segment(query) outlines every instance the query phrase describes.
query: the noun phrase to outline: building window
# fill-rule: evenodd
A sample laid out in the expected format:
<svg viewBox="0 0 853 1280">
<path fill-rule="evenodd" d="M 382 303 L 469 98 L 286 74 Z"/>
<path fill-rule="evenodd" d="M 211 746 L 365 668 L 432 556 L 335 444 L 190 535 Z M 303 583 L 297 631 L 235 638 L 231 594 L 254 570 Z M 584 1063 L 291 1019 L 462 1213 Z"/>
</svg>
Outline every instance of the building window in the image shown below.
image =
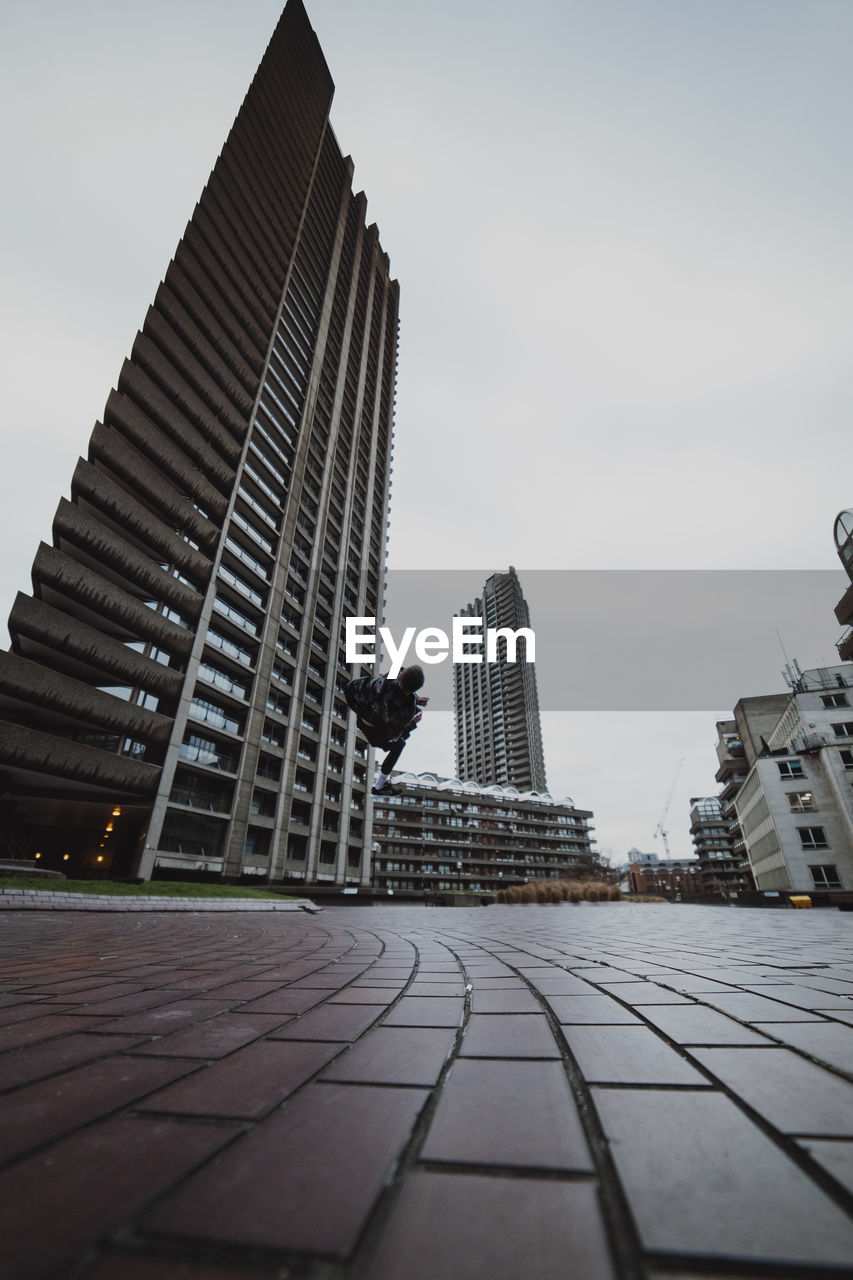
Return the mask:
<svg viewBox="0 0 853 1280">
<path fill-rule="evenodd" d="M 256 789 L 253 794 L 250 809 L 251 815 L 274 817 L 276 808 L 276 797 L 274 793 Z"/>
<path fill-rule="evenodd" d="M 176 852 L 195 858 L 217 858 L 221 855 L 227 824 L 211 819 L 173 810 L 167 812 L 159 842 L 160 848 L 165 851 Z"/>
<path fill-rule="evenodd" d="M 791 811 L 795 813 L 812 811 L 816 808 L 812 792 L 800 792 L 788 793 L 787 796 Z"/>
<path fill-rule="evenodd" d="M 248 826 L 244 847 L 244 853 L 248 856 L 268 856 L 269 850 L 271 833 L 269 829 Z"/>
<path fill-rule="evenodd" d="M 853 770 L 853 749 L 845 748 L 840 750 L 839 755 L 844 768 L 847 770 Z"/>
<path fill-rule="evenodd" d="M 306 857 L 307 841 L 306 836 L 296 835 L 290 835 L 288 839 L 287 852 L 288 859 L 295 861 L 304 861 Z"/>
<path fill-rule="evenodd" d="M 193 734 L 189 732 L 179 750 L 181 757 L 190 761 L 231 772 L 235 771 L 237 764 L 237 753 L 224 747 L 212 740 Z"/>
<path fill-rule="evenodd" d="M 823 695 L 822 699 L 823 707 L 828 708 L 845 707 L 849 705 L 848 699 L 846 693 L 834 693 L 827 695 Z"/>
<path fill-rule="evenodd" d="M 812 877 L 813 883 L 816 888 L 841 888 L 841 882 L 837 867 L 834 865 L 820 864 L 822 865 L 810 865 L 809 870 Z"/>
<path fill-rule="evenodd" d="M 824 848 L 829 847 L 823 827 L 799 827 L 798 831 L 803 849 Z"/>
<path fill-rule="evenodd" d="M 274 781 L 279 780 L 281 771 L 281 761 L 265 753 L 260 752 L 256 772 L 258 776 Z"/>
<path fill-rule="evenodd" d="M 839 738 L 853 738 L 853 722 L 837 722 L 832 725 L 835 736 Z"/>
<path fill-rule="evenodd" d="M 801 778 L 805 776 L 802 762 L 798 760 L 789 760 L 787 761 L 778 761 L 777 764 L 781 778 Z"/>
</svg>

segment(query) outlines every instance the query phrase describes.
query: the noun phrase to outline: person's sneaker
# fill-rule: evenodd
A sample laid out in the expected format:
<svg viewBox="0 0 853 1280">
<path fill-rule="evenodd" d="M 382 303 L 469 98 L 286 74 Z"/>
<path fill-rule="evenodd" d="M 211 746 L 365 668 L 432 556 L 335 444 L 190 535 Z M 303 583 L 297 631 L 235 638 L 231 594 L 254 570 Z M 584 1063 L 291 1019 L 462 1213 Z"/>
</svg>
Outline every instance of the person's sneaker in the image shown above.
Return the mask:
<svg viewBox="0 0 853 1280">
<path fill-rule="evenodd" d="M 380 788 L 373 786 L 371 789 L 371 794 L 375 796 L 380 796 L 397 795 L 401 794 L 401 788 L 395 786 L 389 783 Z"/>
</svg>

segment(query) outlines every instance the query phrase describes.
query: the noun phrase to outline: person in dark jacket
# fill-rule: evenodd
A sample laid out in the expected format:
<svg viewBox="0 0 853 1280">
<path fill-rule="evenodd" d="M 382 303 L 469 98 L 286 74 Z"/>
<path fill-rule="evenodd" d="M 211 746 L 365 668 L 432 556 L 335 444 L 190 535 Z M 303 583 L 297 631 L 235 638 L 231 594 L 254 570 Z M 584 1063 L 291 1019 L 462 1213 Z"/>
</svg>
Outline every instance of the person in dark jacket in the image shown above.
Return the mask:
<svg viewBox="0 0 853 1280">
<path fill-rule="evenodd" d="M 402 669 L 395 680 L 389 676 L 365 677 L 349 681 L 344 690 L 347 703 L 356 715 L 358 728 L 371 746 L 382 748 L 388 753 L 378 768 L 372 789 L 374 796 L 394 791 L 389 785 L 391 774 L 411 733 L 421 719 L 423 707 L 428 703 L 428 697 L 418 697 L 417 692 L 423 685 L 425 677 L 421 666 L 414 665 Z"/>
</svg>

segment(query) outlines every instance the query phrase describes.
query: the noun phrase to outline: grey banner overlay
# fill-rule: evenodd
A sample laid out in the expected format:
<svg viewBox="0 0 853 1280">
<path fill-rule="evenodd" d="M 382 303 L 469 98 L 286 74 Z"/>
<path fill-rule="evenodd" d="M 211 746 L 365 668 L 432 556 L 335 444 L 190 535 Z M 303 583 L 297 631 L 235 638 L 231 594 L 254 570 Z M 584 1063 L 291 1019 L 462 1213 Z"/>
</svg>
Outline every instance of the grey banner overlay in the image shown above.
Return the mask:
<svg viewBox="0 0 853 1280">
<path fill-rule="evenodd" d="M 536 670 L 541 711 L 713 711 L 727 716 L 741 697 L 786 691 L 782 673 L 787 655 L 805 668 L 838 664 L 835 645 L 841 633 L 833 609 L 850 584 L 842 570 L 640 571 L 517 570 L 536 638 Z M 406 627 L 439 628 L 450 635 L 453 615 L 479 595 L 491 570 L 394 570 L 389 573 L 385 624 L 399 644 Z M 452 710 L 452 665 L 449 657 L 440 664 L 425 667 L 431 710 Z M 388 670 L 387 658 L 372 670 Z M 417 661 L 412 646 L 407 661 Z"/>
</svg>

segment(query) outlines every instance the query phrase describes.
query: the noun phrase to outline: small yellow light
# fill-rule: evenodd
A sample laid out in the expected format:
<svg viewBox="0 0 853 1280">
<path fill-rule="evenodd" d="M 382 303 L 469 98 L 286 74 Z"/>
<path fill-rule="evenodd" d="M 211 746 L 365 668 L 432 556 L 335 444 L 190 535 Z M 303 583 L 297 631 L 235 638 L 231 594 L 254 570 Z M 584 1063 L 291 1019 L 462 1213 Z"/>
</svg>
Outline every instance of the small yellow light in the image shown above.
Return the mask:
<svg viewBox="0 0 853 1280">
<path fill-rule="evenodd" d="M 105 829 L 106 833 L 108 833 L 112 832 L 114 828 L 114 824 L 112 822 L 107 825 Z"/>
<path fill-rule="evenodd" d="M 70 860 L 70 854 L 66 853 L 62 856 L 64 861 Z"/>
<path fill-rule="evenodd" d="M 40 859 L 42 856 L 41 852 L 36 852 L 34 856 L 35 856 L 35 859 Z"/>
<path fill-rule="evenodd" d="M 114 817 L 116 816 L 120 816 L 121 812 L 121 808 L 120 807 L 116 807 L 112 812 L 112 816 Z"/>
<path fill-rule="evenodd" d="M 97 862 L 103 862 L 103 855 L 98 855 L 97 858 Z"/>
</svg>

